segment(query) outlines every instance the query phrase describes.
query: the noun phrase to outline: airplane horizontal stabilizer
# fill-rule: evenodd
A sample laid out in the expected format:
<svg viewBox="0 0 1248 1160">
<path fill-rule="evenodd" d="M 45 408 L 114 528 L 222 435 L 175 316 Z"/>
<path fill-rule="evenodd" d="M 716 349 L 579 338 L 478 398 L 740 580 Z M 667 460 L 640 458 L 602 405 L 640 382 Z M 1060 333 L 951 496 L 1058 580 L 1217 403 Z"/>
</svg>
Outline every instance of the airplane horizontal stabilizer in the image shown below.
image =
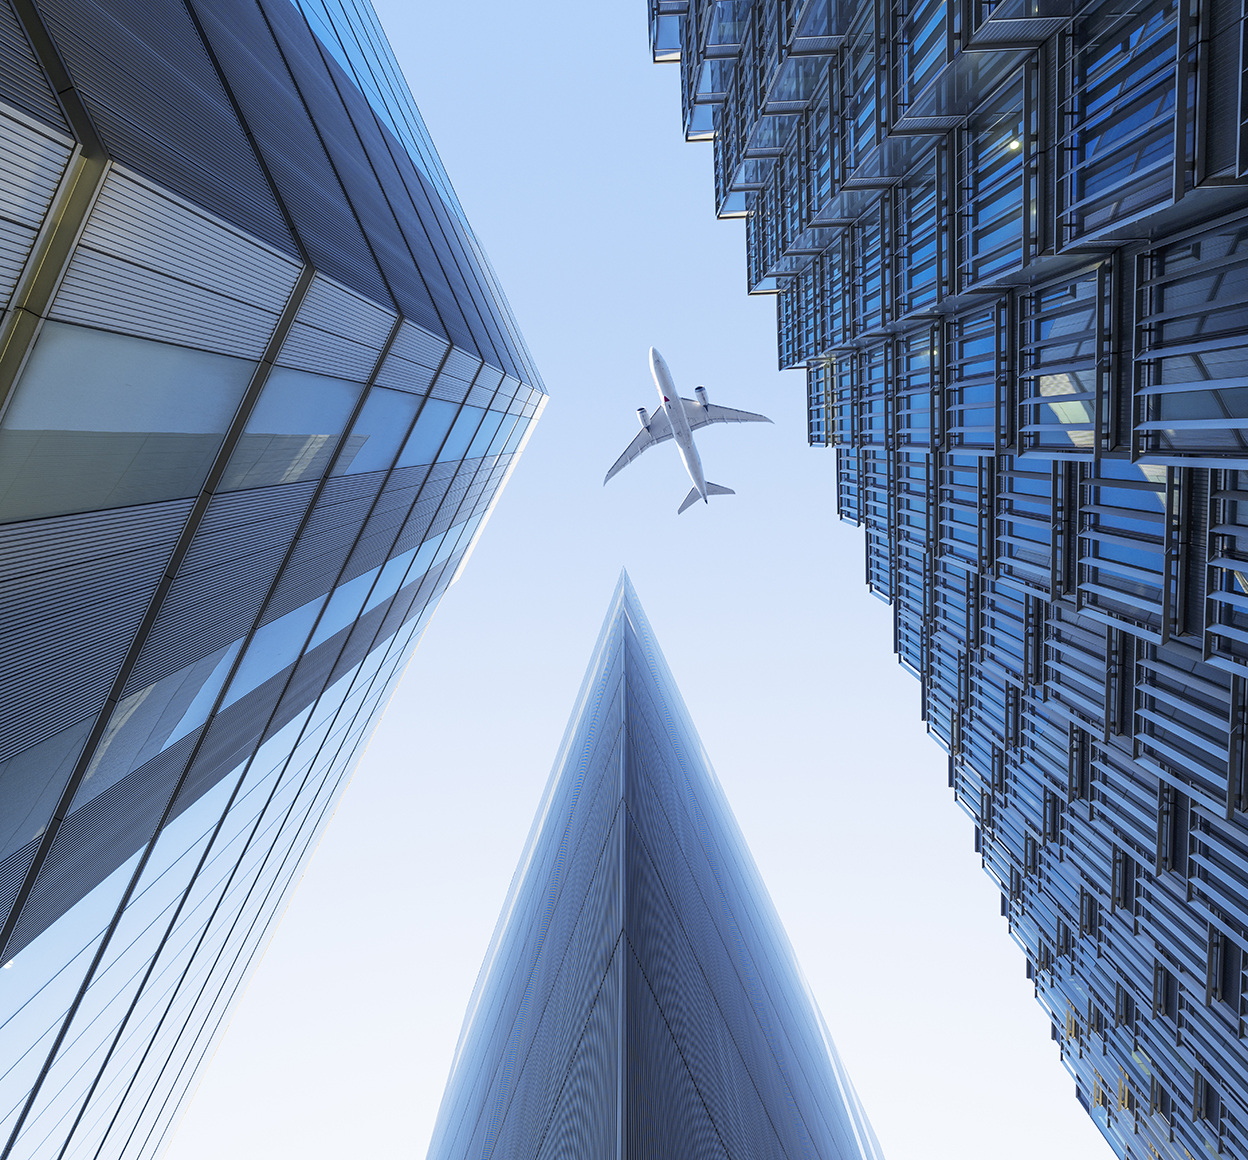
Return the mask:
<svg viewBox="0 0 1248 1160">
<path fill-rule="evenodd" d="M 678 510 L 678 514 L 681 514 L 700 499 L 703 498 L 695 485 L 685 498 Z"/>
<path fill-rule="evenodd" d="M 736 493 L 731 489 L 708 481 L 706 484 L 708 495 L 735 495 Z"/>
</svg>

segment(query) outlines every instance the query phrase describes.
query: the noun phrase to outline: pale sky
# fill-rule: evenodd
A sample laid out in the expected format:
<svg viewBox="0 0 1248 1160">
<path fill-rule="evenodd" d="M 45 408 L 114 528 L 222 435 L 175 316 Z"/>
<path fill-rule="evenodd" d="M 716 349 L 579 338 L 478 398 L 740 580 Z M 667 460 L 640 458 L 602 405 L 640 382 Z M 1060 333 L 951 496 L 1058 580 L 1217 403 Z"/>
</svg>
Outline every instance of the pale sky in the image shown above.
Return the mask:
<svg viewBox="0 0 1248 1160">
<path fill-rule="evenodd" d="M 494 263 L 552 399 L 463 577 L 442 602 L 173 1141 L 169 1160 L 424 1156 L 466 1005 L 621 565 L 627 568 L 889 1160 L 1109 1160 L 1112 1152 L 1079 1106 L 973 843 L 972 826 L 947 789 L 947 760 L 919 722 L 919 687 L 892 656 L 892 611 L 865 590 L 862 531 L 836 522 L 834 453 L 805 447 L 804 376 L 776 371 L 775 300 L 746 296 L 743 223 L 715 221 L 711 147 L 682 142 L 677 68 L 648 62 L 645 0 L 580 5 L 382 1 L 376 7 L 465 209 Z M 634 408 L 655 403 L 645 355 L 652 343 L 662 351 L 683 394 L 703 382 L 714 401 L 771 415 L 776 426 L 712 427 L 698 436 L 707 478 L 738 492 L 676 516 L 689 483 L 673 447 L 654 448 L 603 489 L 602 476 L 637 430 Z"/>
</svg>

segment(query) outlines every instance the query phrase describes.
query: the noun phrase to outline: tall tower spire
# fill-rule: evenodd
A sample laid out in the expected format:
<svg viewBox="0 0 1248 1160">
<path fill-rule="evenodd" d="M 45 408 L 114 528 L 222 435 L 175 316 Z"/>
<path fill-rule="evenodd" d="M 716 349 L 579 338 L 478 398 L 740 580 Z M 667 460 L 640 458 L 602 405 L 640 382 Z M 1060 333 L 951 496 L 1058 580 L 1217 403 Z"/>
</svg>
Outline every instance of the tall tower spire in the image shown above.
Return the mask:
<svg viewBox="0 0 1248 1160">
<path fill-rule="evenodd" d="M 622 574 L 469 1008 L 430 1151 L 430 1160 L 503 1160 L 560 1156 L 676 1160 L 816 1157 L 820 1160 L 882 1160 L 876 1142 L 628 577 Z"/>
</svg>

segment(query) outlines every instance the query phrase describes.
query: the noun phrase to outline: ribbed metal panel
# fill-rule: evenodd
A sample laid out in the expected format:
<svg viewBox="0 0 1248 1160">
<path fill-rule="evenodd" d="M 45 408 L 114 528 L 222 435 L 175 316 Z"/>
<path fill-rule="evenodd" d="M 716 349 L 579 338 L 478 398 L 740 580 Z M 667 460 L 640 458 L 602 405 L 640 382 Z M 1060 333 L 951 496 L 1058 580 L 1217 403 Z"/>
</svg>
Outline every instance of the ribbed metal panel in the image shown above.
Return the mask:
<svg viewBox="0 0 1248 1160">
<path fill-rule="evenodd" d="M 45 127 L 15 109 L 0 105 L 0 154 L 5 160 L 0 169 L 0 309 L 7 304 L 56 189 L 72 150 L 72 140 Z"/>
<path fill-rule="evenodd" d="M 137 691 L 246 635 L 252 626 L 315 490 L 316 480 L 301 483 L 214 496 L 206 512 L 126 686 L 126 694 Z"/>
<path fill-rule="evenodd" d="M 430 466 L 397 469 L 393 472 L 360 534 L 343 572 L 344 581 L 366 572 L 392 555 L 399 530 L 407 519 L 413 503 L 431 472 Z"/>
<path fill-rule="evenodd" d="M 40 0 L 39 7 L 111 157 L 294 257 L 297 251 L 276 201 L 182 0 Z"/>
<path fill-rule="evenodd" d="M 364 658 L 371 649 L 377 638 L 377 633 L 391 604 L 387 602 L 372 609 L 352 626 L 341 631 L 344 635 L 348 634 L 346 646 L 337 658 L 329 675 L 329 683 L 335 681 Z M 341 645 L 342 635 L 337 639 Z"/>
<path fill-rule="evenodd" d="M 27 38 L 8 0 L 0 0 L 0 99 L 15 105 L 47 125 L 54 127 L 68 137 L 70 132 L 59 103 L 45 74 L 38 63 Z"/>
<path fill-rule="evenodd" d="M 333 168 L 258 5 L 247 3 L 229 4 L 192 0 L 192 5 L 212 45 L 217 58 L 314 267 L 384 306 L 391 303 L 390 295 Z"/>
<path fill-rule="evenodd" d="M 259 0 L 259 4 L 320 136 L 321 141 L 385 279 L 386 285 L 404 315 L 431 326 L 439 316 L 443 325 L 453 328 L 458 310 L 432 312 L 430 294 L 439 272 L 410 241 L 414 221 L 404 221 L 408 228 L 405 232 L 378 181 L 378 168 L 389 160 L 379 135 L 376 115 L 358 90 L 334 64 L 328 65 L 304 17 L 289 0 Z M 327 67 L 342 77 L 342 86 L 333 85 Z M 367 152 L 363 141 L 371 139 L 374 144 Z M 353 107 L 350 115 L 344 101 Z"/>
<path fill-rule="evenodd" d="M 385 473 L 375 472 L 358 475 L 333 477 L 328 481 L 297 542 L 271 601 L 265 609 L 261 624 L 267 623 L 326 592 L 333 586 L 371 506 L 385 479 Z"/>
<path fill-rule="evenodd" d="M 366 299 L 318 274 L 311 286 L 277 360 L 280 365 L 362 382 L 367 381 L 397 317 Z"/>
<path fill-rule="evenodd" d="M 22 949 L 150 840 L 201 730 L 196 730 L 69 814 L 61 826 L 22 912 L 6 954 L 12 956 Z"/>
<path fill-rule="evenodd" d="M 486 408 L 494 401 L 498 387 L 503 377 L 502 372 L 487 364 L 482 366 L 481 370 L 466 397 L 465 401 L 468 405 Z"/>
<path fill-rule="evenodd" d="M 288 666 L 217 715 L 209 724 L 202 744 L 189 770 L 174 807 L 174 816 L 180 815 L 205 793 L 252 755 L 269 718 L 291 673 L 292 666 Z"/>
<path fill-rule="evenodd" d="M 0 761 L 100 708 L 143 616 L 194 501 L 182 501 L 53 518 L 0 527 L 0 606 L 0 703 L 6 708 L 0 734 Z"/>
<path fill-rule="evenodd" d="M 7 919 L 12 906 L 23 883 L 41 841 L 36 836 L 0 862 L 0 921 Z"/>
<path fill-rule="evenodd" d="M 300 272 L 300 266 L 275 250 L 242 235 L 236 229 L 134 176 L 113 171 L 108 178 L 51 311 L 52 318 L 253 359 L 261 356 Z"/>
<path fill-rule="evenodd" d="M 418 393 L 426 393 L 449 347 L 449 343 L 405 319 L 377 377 L 377 384 Z"/>
<path fill-rule="evenodd" d="M 284 727 L 319 696 L 325 687 L 327 678 L 349 629 L 344 629 L 302 656 L 297 663 L 271 721 L 265 731 L 262 740 L 266 740 Z"/>
<path fill-rule="evenodd" d="M 432 396 L 438 398 L 458 403 L 464 401 L 483 363 L 458 347 L 454 347 L 450 351 L 445 363 L 431 391 Z"/>
<path fill-rule="evenodd" d="M 506 411 L 514 399 L 516 392 L 521 386 L 520 381 L 511 376 L 505 375 L 497 391 L 492 405 L 495 410 Z"/>
<path fill-rule="evenodd" d="M 431 471 L 419 501 L 407 517 L 393 550 L 393 554 L 400 554 L 417 545 L 427 538 L 429 528 L 451 485 L 458 464 L 436 464 Z"/>
</svg>

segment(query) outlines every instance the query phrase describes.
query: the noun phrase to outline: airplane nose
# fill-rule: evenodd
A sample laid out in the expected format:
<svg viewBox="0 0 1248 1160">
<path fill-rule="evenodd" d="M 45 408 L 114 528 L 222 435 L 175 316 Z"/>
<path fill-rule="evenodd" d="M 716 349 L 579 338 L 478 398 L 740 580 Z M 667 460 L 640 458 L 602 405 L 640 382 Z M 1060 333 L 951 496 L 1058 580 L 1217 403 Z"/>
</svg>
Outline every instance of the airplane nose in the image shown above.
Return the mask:
<svg viewBox="0 0 1248 1160">
<path fill-rule="evenodd" d="M 655 347 L 652 345 L 649 349 L 649 360 L 652 365 L 661 360 L 661 356 Z"/>
</svg>

